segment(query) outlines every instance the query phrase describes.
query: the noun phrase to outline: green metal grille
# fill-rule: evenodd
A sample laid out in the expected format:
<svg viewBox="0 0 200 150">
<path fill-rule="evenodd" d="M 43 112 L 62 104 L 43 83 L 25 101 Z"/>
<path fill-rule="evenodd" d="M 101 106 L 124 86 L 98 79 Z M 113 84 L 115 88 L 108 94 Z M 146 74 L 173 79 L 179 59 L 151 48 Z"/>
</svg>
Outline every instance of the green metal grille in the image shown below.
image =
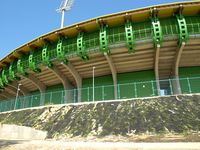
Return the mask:
<svg viewBox="0 0 200 150">
<path fill-rule="evenodd" d="M 148 22 L 135 23 L 133 26 L 135 32 L 134 32 L 136 40 L 138 41 L 139 40 L 145 40 L 151 38 L 152 36 L 151 22 L 150 21 Z"/>
<path fill-rule="evenodd" d="M 111 44 L 117 43 L 123 41 L 125 41 L 125 30 L 124 26 L 119 26 L 121 27 L 108 28 L 108 43 Z"/>
<path fill-rule="evenodd" d="M 156 81 L 154 80 L 147 80 L 149 81 L 121 83 L 117 85 L 117 95 L 118 99 L 123 99 L 145 97 L 149 97 L 156 96 Z M 24 96 L 20 96 L 16 99 L 18 100 L 13 99 L 0 101 L 0 112 L 6 112 L 4 111 L 14 110 L 16 102 L 16 109 L 20 109 L 40 106 L 41 102 L 41 95 L 38 93 L 33 93 L 32 95 Z M 184 94 L 199 93 L 200 91 L 199 87 L 200 81 L 200 77 L 188 77 L 186 78 L 179 78 L 181 89 Z M 114 86 L 112 85 L 104 85 L 100 86 L 96 86 L 94 87 L 95 101 L 113 100 L 114 98 Z M 57 104 L 63 104 L 64 102 L 64 95 L 65 91 L 61 90 L 57 91 L 53 91 L 44 93 L 45 97 L 45 101 L 44 105 Z M 93 87 L 86 87 L 88 88 L 83 88 L 81 89 L 82 93 L 82 97 L 81 98 L 82 102 L 89 102 L 93 101 Z M 163 95 L 174 95 L 173 91 L 172 82 L 176 79 L 168 79 L 166 80 L 159 80 L 160 84 L 165 83 L 166 83 L 170 86 L 164 90 L 162 94 Z M 77 102 L 77 89 L 73 89 L 71 90 L 67 90 L 67 93 L 71 95 L 71 98 L 65 103 L 73 103 Z"/>
<path fill-rule="evenodd" d="M 185 17 L 186 22 L 189 35 L 190 34 L 200 34 L 200 16 L 193 16 L 191 17 Z"/>
<path fill-rule="evenodd" d="M 67 41 L 63 43 L 63 46 L 65 53 L 66 56 L 69 57 L 72 55 L 75 55 L 77 50 L 77 42 L 76 44 L 77 40 L 76 38 L 70 38 L 66 40 Z"/>
<path fill-rule="evenodd" d="M 160 19 L 160 22 L 162 29 L 164 39 L 166 37 L 172 36 L 173 37 L 177 37 L 178 35 L 178 28 L 175 16 L 174 18 Z"/>
<path fill-rule="evenodd" d="M 95 31 L 97 32 L 89 33 L 84 35 L 85 46 L 86 50 L 88 49 L 92 49 L 98 47 L 99 45 L 99 32 Z"/>
</svg>

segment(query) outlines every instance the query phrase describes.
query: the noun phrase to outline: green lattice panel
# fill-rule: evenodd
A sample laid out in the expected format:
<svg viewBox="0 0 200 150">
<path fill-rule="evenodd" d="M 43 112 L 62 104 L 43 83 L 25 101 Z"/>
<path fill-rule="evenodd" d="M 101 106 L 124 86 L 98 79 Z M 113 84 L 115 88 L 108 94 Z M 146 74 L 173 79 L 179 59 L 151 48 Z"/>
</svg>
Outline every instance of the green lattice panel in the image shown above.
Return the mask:
<svg viewBox="0 0 200 150">
<path fill-rule="evenodd" d="M 18 59 L 17 64 L 17 71 L 19 74 L 26 75 L 25 69 L 22 64 L 22 60 L 20 59 Z"/>
<path fill-rule="evenodd" d="M 7 85 L 9 82 L 8 77 L 6 73 L 7 68 L 4 68 L 2 71 L 2 80 L 5 85 Z"/>
<path fill-rule="evenodd" d="M 34 53 L 32 53 L 34 52 L 30 53 L 29 57 L 28 61 L 29 59 L 29 67 L 32 71 L 36 72 L 40 72 L 41 71 L 38 67 L 37 63 L 35 61 L 34 57 Z"/>
<path fill-rule="evenodd" d="M 2 80 L 2 77 L 0 77 L 0 88 L 3 89 L 4 88 L 4 84 Z"/>
<path fill-rule="evenodd" d="M 161 45 L 163 39 L 162 30 L 160 23 L 160 22 L 157 18 L 153 18 L 152 20 L 152 24 L 153 36 L 154 46 L 157 47 L 157 45 Z"/>
<path fill-rule="evenodd" d="M 46 45 L 45 45 L 42 50 L 42 63 L 47 66 L 50 67 L 51 67 L 50 56 L 49 51 L 49 47 Z"/>
<path fill-rule="evenodd" d="M 58 60 L 62 62 L 67 63 L 67 59 L 65 57 L 65 53 L 63 45 L 63 38 L 60 38 L 57 43 L 56 52 L 56 56 Z"/>
<path fill-rule="evenodd" d="M 83 60 L 88 60 L 89 59 L 89 55 L 88 57 L 85 47 L 84 34 L 83 33 L 79 33 L 78 37 L 77 38 L 77 55 Z"/>
<path fill-rule="evenodd" d="M 181 42 L 186 42 L 188 38 L 188 34 L 187 25 L 185 19 L 183 15 L 179 14 L 180 15 L 176 15 L 177 23 L 178 23 L 179 35 L 179 44 L 178 42 L 179 46 L 183 43 Z"/>
<path fill-rule="evenodd" d="M 200 32 L 200 16 L 191 16 L 193 17 L 189 16 L 191 17 L 185 17 L 186 22 L 188 31 L 188 34 L 199 34 Z"/>
<path fill-rule="evenodd" d="M 10 64 L 9 69 L 9 79 L 12 81 L 20 79 L 16 76 L 14 69 L 15 64 L 16 66 L 16 62 L 12 62 L 14 63 Z"/>
<path fill-rule="evenodd" d="M 126 43 L 128 50 L 129 54 L 130 53 L 134 52 L 134 45 L 135 41 L 134 36 L 132 24 L 131 22 L 127 22 L 125 25 L 125 29 L 126 39 Z"/>
<path fill-rule="evenodd" d="M 105 26 L 101 26 L 99 35 L 100 39 L 99 37 L 100 41 L 100 51 L 104 53 L 109 53 L 108 44 L 107 29 L 107 27 Z"/>
</svg>

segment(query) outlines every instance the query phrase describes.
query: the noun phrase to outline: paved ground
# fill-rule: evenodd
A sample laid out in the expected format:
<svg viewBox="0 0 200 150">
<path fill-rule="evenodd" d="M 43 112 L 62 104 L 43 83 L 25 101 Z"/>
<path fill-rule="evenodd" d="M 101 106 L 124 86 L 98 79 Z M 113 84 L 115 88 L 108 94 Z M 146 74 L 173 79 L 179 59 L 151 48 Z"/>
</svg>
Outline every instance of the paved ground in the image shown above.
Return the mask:
<svg viewBox="0 0 200 150">
<path fill-rule="evenodd" d="M 192 143 L 191 142 L 185 143 L 180 142 L 176 143 L 129 143 L 125 143 L 115 142 L 117 143 L 109 142 L 71 142 L 55 141 L 51 140 L 39 141 L 30 141 L 10 140 L 0 140 L 0 149 L 3 150 L 53 150 L 122 150 L 120 149 L 127 150 L 200 150 L 200 142 Z"/>
</svg>

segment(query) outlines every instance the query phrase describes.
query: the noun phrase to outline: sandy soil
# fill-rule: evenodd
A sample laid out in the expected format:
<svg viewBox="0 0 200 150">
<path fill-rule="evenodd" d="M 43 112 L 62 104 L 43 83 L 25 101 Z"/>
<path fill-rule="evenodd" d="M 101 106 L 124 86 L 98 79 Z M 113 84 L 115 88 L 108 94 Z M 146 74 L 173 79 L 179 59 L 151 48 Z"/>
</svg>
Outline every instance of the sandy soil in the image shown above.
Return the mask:
<svg viewBox="0 0 200 150">
<path fill-rule="evenodd" d="M 190 142 L 182 143 L 184 142 L 172 143 L 135 143 L 131 142 L 129 143 L 123 142 L 125 143 L 119 142 L 114 143 L 112 142 L 75 142 L 57 141 L 53 140 L 35 141 L 30 141 L 10 140 L 0 140 L 0 149 L 3 150 L 117 150 L 121 149 L 126 150 L 181 150 L 200 150 L 200 143 L 198 142 L 194 143 Z"/>
</svg>

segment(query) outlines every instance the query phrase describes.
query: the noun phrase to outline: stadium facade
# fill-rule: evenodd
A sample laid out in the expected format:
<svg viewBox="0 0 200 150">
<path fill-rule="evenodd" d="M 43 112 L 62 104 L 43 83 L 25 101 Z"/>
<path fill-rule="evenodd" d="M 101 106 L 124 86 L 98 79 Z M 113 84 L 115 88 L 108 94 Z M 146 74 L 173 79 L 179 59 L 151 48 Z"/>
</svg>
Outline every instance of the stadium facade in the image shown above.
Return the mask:
<svg viewBox="0 0 200 150">
<path fill-rule="evenodd" d="M 0 110 L 4 111 L 18 108 L 31 107 L 53 103 L 66 103 L 102 100 L 110 100 L 128 98 L 143 97 L 189 93 L 196 93 L 200 92 L 200 11 L 200 2 L 182 2 L 178 3 L 168 4 L 122 12 L 96 18 L 72 25 L 43 35 L 29 42 L 14 50 L 0 61 L 0 86 L 1 90 L 0 95 Z M 15 96 L 19 91 L 19 97 Z"/>
</svg>

